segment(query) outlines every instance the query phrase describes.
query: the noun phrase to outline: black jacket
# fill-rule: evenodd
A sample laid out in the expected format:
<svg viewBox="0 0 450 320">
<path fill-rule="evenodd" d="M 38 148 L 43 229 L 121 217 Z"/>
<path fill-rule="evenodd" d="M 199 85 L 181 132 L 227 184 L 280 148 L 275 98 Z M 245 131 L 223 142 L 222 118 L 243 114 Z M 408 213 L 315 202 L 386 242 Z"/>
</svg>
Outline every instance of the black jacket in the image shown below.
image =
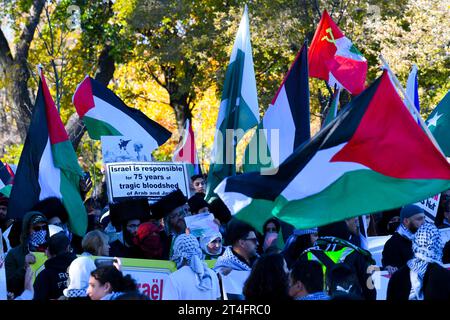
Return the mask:
<svg viewBox="0 0 450 320">
<path fill-rule="evenodd" d="M 450 300 L 450 271 L 434 263 L 430 263 L 425 274 L 423 282 L 423 288 L 424 300 Z M 388 284 L 387 295 L 387 300 L 401 301 L 402 300 L 408 300 L 411 289 L 410 270 L 408 266 L 404 266 L 393 274 Z"/>
<path fill-rule="evenodd" d="M 111 243 L 110 244 L 109 256 L 113 257 L 134 258 L 143 259 L 143 257 L 140 253 L 138 247 L 134 246 L 129 247 L 125 245 L 119 240 L 116 240 Z"/>
<path fill-rule="evenodd" d="M 406 265 L 407 261 L 413 258 L 414 256 L 412 249 L 412 242 L 408 239 L 395 232 L 389 240 L 385 244 L 382 254 L 382 263 L 383 267 L 390 266 L 400 268 Z"/>
<path fill-rule="evenodd" d="M 77 256 L 73 253 L 65 253 L 49 259 L 45 263 L 45 269 L 37 275 L 34 285 L 34 296 L 33 300 L 44 300 L 57 299 L 63 295 L 63 291 L 67 286 L 68 275 L 67 270 L 71 263 Z"/>
<path fill-rule="evenodd" d="M 34 212 L 28 212 L 24 217 L 22 223 L 22 231 L 20 237 L 21 244 L 11 249 L 6 256 L 5 261 L 5 265 L 7 284 L 7 288 L 8 292 L 12 292 L 15 296 L 19 296 L 23 292 L 24 288 L 25 270 L 25 256 L 30 253 L 30 249 L 28 244 L 29 240 L 29 226 L 32 219 L 38 213 Z"/>
</svg>

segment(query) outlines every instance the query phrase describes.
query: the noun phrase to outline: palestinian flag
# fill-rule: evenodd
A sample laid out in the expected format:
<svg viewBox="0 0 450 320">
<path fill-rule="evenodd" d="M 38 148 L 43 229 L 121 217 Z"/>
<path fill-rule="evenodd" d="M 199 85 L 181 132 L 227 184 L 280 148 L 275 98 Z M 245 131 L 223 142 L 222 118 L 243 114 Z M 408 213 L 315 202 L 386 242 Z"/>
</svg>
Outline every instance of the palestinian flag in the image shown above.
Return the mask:
<svg viewBox="0 0 450 320">
<path fill-rule="evenodd" d="M 447 93 L 431 113 L 426 121 L 426 123 L 430 131 L 433 135 L 442 150 L 447 157 L 450 157 L 450 90 Z"/>
<path fill-rule="evenodd" d="M 148 118 L 145 114 L 138 110 L 127 106 L 122 100 L 109 89 L 97 81 L 87 76 L 78 86 L 73 97 L 73 103 L 79 116 L 87 128 L 88 133 L 91 138 L 96 140 L 100 140 L 102 136 L 125 136 L 128 138 L 143 140 L 144 139 L 150 142 L 153 150 L 167 141 L 170 137 L 171 133 L 159 124 Z"/>
<path fill-rule="evenodd" d="M 202 173 L 198 160 L 197 152 L 193 130 L 192 125 L 189 119 L 186 118 L 185 127 L 181 135 L 180 142 L 177 148 L 174 152 L 173 161 L 176 162 L 182 162 L 188 164 L 189 176 Z"/>
<path fill-rule="evenodd" d="M 265 114 L 245 152 L 244 172 L 256 171 L 262 168 L 276 167 L 281 163 L 299 146 L 304 142 L 310 139 L 310 115 L 307 46 L 305 43 L 296 57 Z"/>
<path fill-rule="evenodd" d="M 316 227 L 360 215 L 395 208 L 427 198 L 450 188 L 450 165 L 414 120 L 400 98 L 385 71 L 379 79 L 361 94 L 355 98 L 339 114 L 336 119 L 308 142 L 298 149 L 270 175 L 261 175 L 257 173 L 250 173 L 228 178 L 218 186 L 215 190 L 236 217 L 251 223 L 257 227 L 269 217 L 258 215 L 270 206 L 271 214 L 300 229 Z"/>
<path fill-rule="evenodd" d="M 10 166 L 6 163 L 4 164 L 1 160 L 0 163 L 0 193 L 9 198 L 12 187 L 14 177 L 14 173 Z"/>
<path fill-rule="evenodd" d="M 87 226 L 87 214 L 79 190 L 79 183 L 82 176 L 82 171 L 77 161 L 77 157 L 51 96 L 44 77 L 41 70 L 41 78 L 29 129 L 17 168 L 8 208 L 8 216 L 14 218 L 21 218 L 39 201 L 49 197 L 57 197 L 61 199 L 69 215 L 69 226 L 72 232 L 80 236 L 85 234 Z"/>
<path fill-rule="evenodd" d="M 214 195 L 214 189 L 224 178 L 236 174 L 236 147 L 239 141 L 247 131 L 258 124 L 259 120 L 259 108 L 257 96 L 256 82 L 253 62 L 247 6 L 245 6 L 232 51 L 229 64 L 226 71 L 225 78 L 216 126 L 216 131 L 209 170 L 207 187 L 205 199 L 210 200 Z M 239 133 L 243 133 L 241 137 Z"/>
<path fill-rule="evenodd" d="M 325 9 L 314 36 L 309 51 L 309 73 L 310 77 L 326 80 L 333 88 L 336 83 L 340 87 L 344 88 L 355 96 L 364 90 L 368 65 L 366 60 L 359 51 L 352 43 L 341 31 L 328 14 Z"/>
</svg>

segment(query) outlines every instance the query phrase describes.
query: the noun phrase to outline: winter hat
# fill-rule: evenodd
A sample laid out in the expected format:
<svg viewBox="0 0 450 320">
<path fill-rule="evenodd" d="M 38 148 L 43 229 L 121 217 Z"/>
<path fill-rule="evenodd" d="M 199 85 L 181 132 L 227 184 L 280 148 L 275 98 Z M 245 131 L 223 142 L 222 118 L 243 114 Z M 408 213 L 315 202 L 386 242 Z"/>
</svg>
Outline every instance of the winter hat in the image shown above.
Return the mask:
<svg viewBox="0 0 450 320">
<path fill-rule="evenodd" d="M 198 213 L 199 210 L 205 207 L 208 207 L 209 210 L 209 205 L 204 199 L 204 194 L 200 193 L 197 193 L 191 197 L 188 201 L 188 204 L 192 213 Z"/>
<path fill-rule="evenodd" d="M 140 225 L 137 231 L 137 237 L 133 239 L 135 243 L 142 251 L 145 259 L 159 259 L 162 257 L 163 249 L 163 245 L 159 234 L 162 230 L 156 224 L 149 222 L 147 222 Z"/>
<path fill-rule="evenodd" d="M 110 220 L 112 224 L 116 229 L 120 229 L 121 226 L 129 220 L 138 219 L 142 222 L 147 221 L 150 217 L 150 207 L 146 199 L 130 199 L 132 200 L 127 200 L 116 203 L 109 204 L 109 214 Z"/>
<path fill-rule="evenodd" d="M 0 205 L 3 206 L 8 206 L 9 200 L 9 198 L 5 196 L 1 195 L 0 196 Z"/>
<path fill-rule="evenodd" d="M 61 254 L 65 252 L 70 243 L 70 241 L 66 235 L 65 232 L 58 232 L 50 237 L 48 241 L 48 248 L 49 252 L 53 255 L 57 255 Z"/>
<path fill-rule="evenodd" d="M 417 214 L 424 213 L 424 210 L 418 206 L 410 204 L 405 206 L 401 209 L 400 215 L 400 219 L 402 222 L 404 218 L 409 218 Z"/>
<path fill-rule="evenodd" d="M 151 214 L 151 219 L 159 219 L 163 218 L 169 214 L 173 210 L 178 207 L 182 206 L 187 203 L 187 198 L 180 189 L 178 189 L 166 195 L 156 202 L 150 206 Z"/>
<path fill-rule="evenodd" d="M 62 202 L 59 198 L 55 197 L 49 197 L 38 202 L 33 206 L 32 211 L 38 211 L 45 215 L 45 217 L 49 220 L 55 217 L 59 217 L 64 224 L 68 221 L 68 215 L 67 211 Z"/>
<path fill-rule="evenodd" d="M 82 296 L 86 296 L 86 289 L 88 288 L 88 284 L 91 272 L 95 270 L 96 268 L 94 261 L 90 258 L 86 256 L 81 256 L 72 261 L 68 269 L 69 278 L 68 283 L 68 287 L 65 289 L 63 291 L 64 296 L 69 297 Z"/>
<path fill-rule="evenodd" d="M 47 218 L 40 212 L 35 211 L 33 212 L 34 214 L 32 218 L 31 217 L 30 224 L 31 226 L 36 224 L 39 223 L 48 223 Z"/>
</svg>

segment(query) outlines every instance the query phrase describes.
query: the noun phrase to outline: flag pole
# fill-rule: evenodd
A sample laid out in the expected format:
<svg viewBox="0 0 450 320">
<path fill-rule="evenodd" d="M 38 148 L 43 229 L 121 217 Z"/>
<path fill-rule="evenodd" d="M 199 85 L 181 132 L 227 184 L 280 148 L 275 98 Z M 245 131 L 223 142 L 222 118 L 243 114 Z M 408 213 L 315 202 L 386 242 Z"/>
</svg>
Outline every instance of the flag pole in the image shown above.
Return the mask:
<svg viewBox="0 0 450 320">
<path fill-rule="evenodd" d="M 422 127 L 434 145 L 443 156 L 446 157 L 432 134 L 422 118 L 419 112 L 415 107 L 409 96 L 406 94 L 405 90 L 402 86 L 398 79 L 390 68 L 387 62 L 381 54 L 379 57 L 383 64 L 386 69 L 389 73 L 394 83 L 397 87 L 402 93 L 405 98 L 406 104 L 406 106 L 409 110 L 411 114 L 417 116 Z"/>
</svg>

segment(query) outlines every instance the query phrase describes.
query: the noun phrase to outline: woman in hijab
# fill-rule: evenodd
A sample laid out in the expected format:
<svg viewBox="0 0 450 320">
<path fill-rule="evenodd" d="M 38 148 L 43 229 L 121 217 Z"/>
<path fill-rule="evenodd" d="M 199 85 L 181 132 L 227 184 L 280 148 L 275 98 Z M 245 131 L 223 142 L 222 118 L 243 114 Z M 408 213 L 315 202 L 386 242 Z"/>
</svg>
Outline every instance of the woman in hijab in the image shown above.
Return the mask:
<svg viewBox="0 0 450 320">
<path fill-rule="evenodd" d="M 212 232 L 206 234 L 201 237 L 200 238 L 200 246 L 203 251 L 205 255 L 205 260 L 217 259 L 224 251 L 222 234 L 219 232 Z"/>
<path fill-rule="evenodd" d="M 190 234 L 181 234 L 175 238 L 173 249 L 173 254 L 171 260 L 175 262 L 178 270 L 170 275 L 164 286 L 163 295 L 163 300 L 216 300 L 221 298 L 219 282 L 217 275 L 201 260 L 203 255 L 196 237 Z"/>
<path fill-rule="evenodd" d="M 408 264 L 395 272 L 389 281 L 387 293 L 387 300 L 450 300 L 450 271 L 444 268 L 442 263 L 443 243 L 440 232 L 434 224 L 428 223 L 424 223 L 417 231 L 414 236 L 413 247 L 414 257 L 406 263 Z"/>
</svg>

